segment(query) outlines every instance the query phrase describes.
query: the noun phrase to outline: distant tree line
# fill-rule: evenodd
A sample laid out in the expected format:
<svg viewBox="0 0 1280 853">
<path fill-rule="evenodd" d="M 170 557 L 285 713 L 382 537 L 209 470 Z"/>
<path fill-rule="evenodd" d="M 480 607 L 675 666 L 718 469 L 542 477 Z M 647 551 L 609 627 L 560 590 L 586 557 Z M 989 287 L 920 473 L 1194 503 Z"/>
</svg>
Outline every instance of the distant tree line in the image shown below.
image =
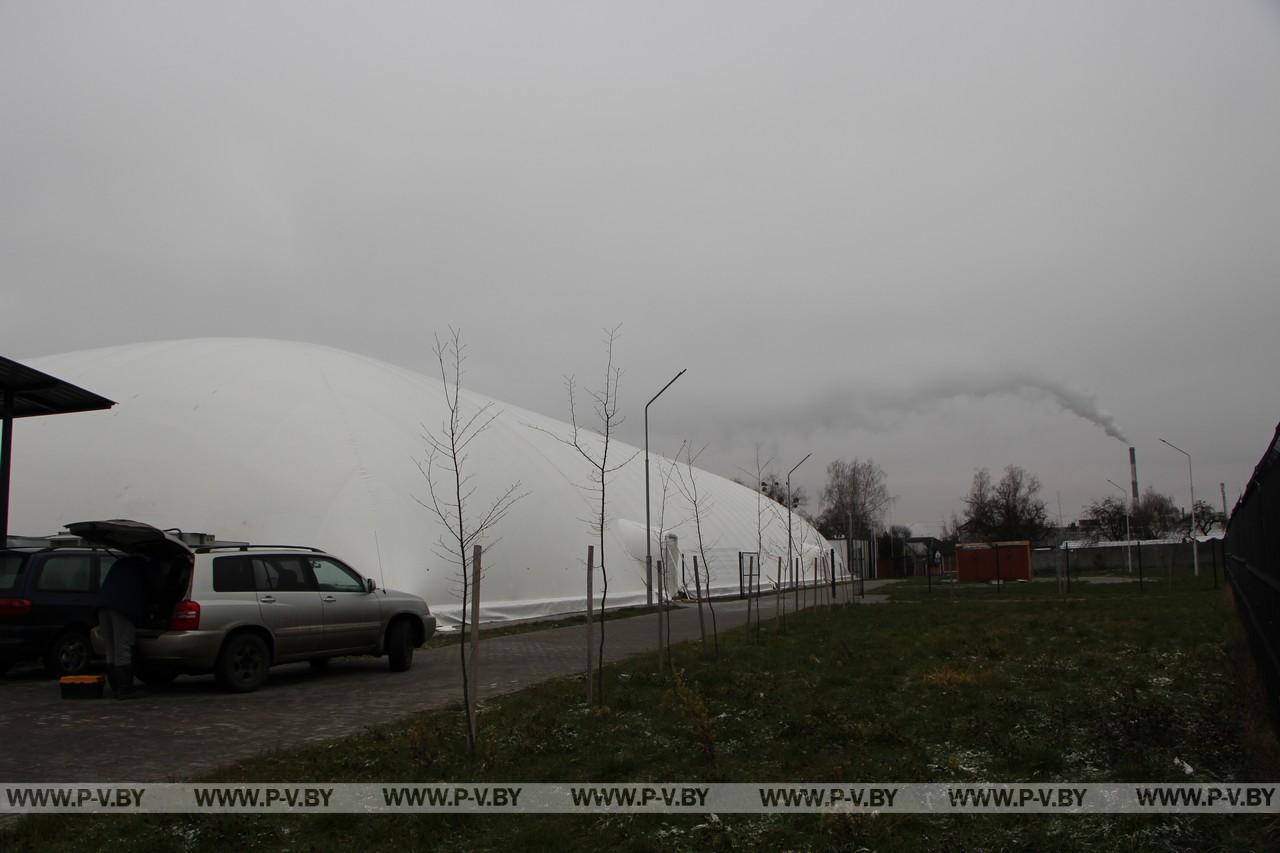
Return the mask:
<svg viewBox="0 0 1280 853">
<path fill-rule="evenodd" d="M 790 494 L 790 509 L 813 524 L 825 538 L 844 538 L 851 522 L 856 536 L 872 535 L 884 529 L 887 512 L 893 501 L 887 485 L 887 474 L 871 457 L 863 460 L 856 457 L 849 461 L 837 459 L 827 465 L 827 480 L 821 495 L 821 509 L 816 516 L 805 509 L 810 499 L 802 486 L 793 485 Z M 785 509 L 789 501 L 785 480 L 773 473 L 764 473 L 755 489 Z M 741 479 L 734 481 L 745 485 Z"/>
<path fill-rule="evenodd" d="M 1155 539 L 1188 535 L 1191 531 L 1191 516 L 1178 507 L 1173 498 L 1148 487 L 1129 514 L 1129 501 L 1115 496 L 1108 496 L 1091 502 L 1086 506 L 1082 517 L 1088 526 L 1092 538 L 1112 541 L 1123 540 L 1130 536 L 1135 539 Z M 1194 507 L 1196 534 L 1206 534 L 1223 518 L 1221 513 L 1206 501 L 1196 500 Z"/>
<path fill-rule="evenodd" d="M 990 473 L 985 467 L 975 472 L 968 494 L 963 498 L 964 508 L 960 516 L 953 514 L 950 523 L 945 525 L 942 538 L 962 542 L 981 542 L 1022 540 L 1041 541 L 1050 529 L 1046 506 L 1039 496 L 1041 485 L 1038 478 L 1018 465 L 1008 465 L 999 481 L 993 483 Z"/>
</svg>

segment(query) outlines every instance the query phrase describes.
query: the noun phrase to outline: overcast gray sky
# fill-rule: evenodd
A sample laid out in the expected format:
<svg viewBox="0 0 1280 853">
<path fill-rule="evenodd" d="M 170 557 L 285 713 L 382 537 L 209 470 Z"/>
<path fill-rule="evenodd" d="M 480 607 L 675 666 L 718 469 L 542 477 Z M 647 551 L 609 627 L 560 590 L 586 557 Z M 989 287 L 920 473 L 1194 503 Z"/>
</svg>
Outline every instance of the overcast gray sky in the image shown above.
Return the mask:
<svg viewBox="0 0 1280 853">
<path fill-rule="evenodd" d="M 1280 317 L 1280 3 L 1244 2 L 768 2 L 60 3 L 0 1 L 0 352 L 16 358 L 176 336 L 256 336 L 320 342 L 430 372 L 432 331 L 459 325 L 471 347 L 469 387 L 552 416 L 566 415 L 563 373 L 593 384 L 602 371 L 601 328 L 619 323 L 626 439 L 641 442 L 642 404 L 681 367 L 690 370 L 653 409 L 652 447 L 670 452 L 685 438 L 709 445 L 702 463 L 729 477 L 752 465 L 757 442 L 785 469 L 812 450 L 797 480 L 816 493 L 830 459 L 873 456 L 888 471 L 896 521 L 930 525 L 957 508 L 976 467 L 1021 464 L 1040 476 L 1051 512 L 1069 517 L 1128 477 L 1126 445 L 1081 415 L 1104 409 L 1138 449 L 1140 479 L 1186 503 L 1186 459 L 1157 441 L 1162 435 L 1194 454 L 1197 492 L 1217 502 L 1220 481 L 1233 502 L 1280 417 L 1275 378 Z"/>
</svg>

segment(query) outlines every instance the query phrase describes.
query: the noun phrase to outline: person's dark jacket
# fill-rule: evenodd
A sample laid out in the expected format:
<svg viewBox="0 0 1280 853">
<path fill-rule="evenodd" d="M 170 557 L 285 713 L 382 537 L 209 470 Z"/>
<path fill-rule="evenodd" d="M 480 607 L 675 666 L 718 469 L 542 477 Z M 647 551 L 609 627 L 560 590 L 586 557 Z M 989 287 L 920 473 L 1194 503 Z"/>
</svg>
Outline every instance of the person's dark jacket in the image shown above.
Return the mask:
<svg viewBox="0 0 1280 853">
<path fill-rule="evenodd" d="M 145 559 L 133 556 L 127 556 L 118 560 L 111 568 L 101 585 L 98 604 L 100 609 L 110 609 L 124 614 L 136 625 L 144 619 L 147 591 L 146 574 L 149 564 Z"/>
</svg>

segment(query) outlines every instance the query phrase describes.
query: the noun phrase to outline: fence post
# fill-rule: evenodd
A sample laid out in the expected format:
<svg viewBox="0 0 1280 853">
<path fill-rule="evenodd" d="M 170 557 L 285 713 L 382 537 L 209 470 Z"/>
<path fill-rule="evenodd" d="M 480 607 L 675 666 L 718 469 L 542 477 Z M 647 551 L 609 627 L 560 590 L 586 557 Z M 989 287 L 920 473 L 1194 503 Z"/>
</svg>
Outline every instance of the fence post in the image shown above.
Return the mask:
<svg viewBox="0 0 1280 853">
<path fill-rule="evenodd" d="M 756 618 L 756 639 L 759 643 L 761 625 L 760 602 L 761 589 L 760 591 L 761 573 L 762 567 L 760 563 L 760 553 L 758 552 L 751 557 L 753 569 L 751 577 L 752 577 L 753 590 L 748 600 L 749 610 L 750 612 L 751 602 L 753 598 L 754 600 Z"/>
<path fill-rule="evenodd" d="M 1136 547 L 1138 559 L 1139 578 L 1140 588 L 1140 593 L 1144 592 L 1144 577 L 1142 557 L 1142 542 L 1138 538 Z"/>
<path fill-rule="evenodd" d="M 854 595 L 855 594 L 853 568 L 854 563 L 853 556 L 853 524 L 852 513 L 847 513 L 846 538 L 846 567 L 849 578 L 849 593 L 848 595 L 849 603 L 853 603 Z"/>
<path fill-rule="evenodd" d="M 653 562 L 651 554 L 646 554 L 646 561 L 647 576 L 650 580 L 650 596 L 656 588 L 657 618 L 658 642 L 658 654 L 659 674 L 662 669 L 662 658 L 663 618 L 661 584 L 661 578 L 655 578 L 653 571 Z"/>
<path fill-rule="evenodd" d="M 660 559 L 656 561 L 658 598 L 659 633 L 659 672 L 662 672 L 665 654 L 664 638 L 670 633 L 667 626 L 666 603 L 666 593 L 663 561 Z M 748 622 L 750 613 L 748 609 Z"/>
<path fill-rule="evenodd" d="M 793 610 L 797 612 L 800 608 L 800 592 L 796 562 L 796 558 L 789 553 L 788 558 L 788 571 L 791 579 L 794 596 L 793 606 Z"/>
<path fill-rule="evenodd" d="M 592 655 L 593 641 L 593 629 L 592 620 L 593 602 L 594 546 L 589 544 L 587 558 L 587 599 L 586 603 L 587 637 L 587 659 L 586 672 L 587 702 L 588 706 L 592 705 L 593 691 L 593 659 Z"/>
<path fill-rule="evenodd" d="M 1070 548 L 1068 543 L 1064 543 L 1066 578 L 1066 586 L 1068 594 L 1070 593 L 1071 589 L 1070 554 Z"/>
<path fill-rule="evenodd" d="M 785 618 L 785 589 L 782 571 L 782 558 L 780 554 L 777 558 L 777 589 L 775 595 L 775 613 L 778 620 L 778 627 L 780 627 Z"/>
<path fill-rule="evenodd" d="M 482 549 L 482 545 L 473 545 L 473 570 L 471 596 L 471 653 L 469 663 L 469 685 L 468 698 L 470 706 L 468 719 L 471 727 L 471 743 L 475 744 L 478 731 L 478 725 L 476 717 L 477 695 L 479 687 L 478 674 L 479 631 L 478 624 L 480 608 L 480 590 Z"/>
<path fill-rule="evenodd" d="M 693 555 L 693 569 L 695 577 L 695 591 L 697 598 L 697 603 L 701 642 L 705 647 L 705 630 L 702 605 L 702 591 L 700 575 L 699 560 L 698 555 Z"/>
<path fill-rule="evenodd" d="M 872 551 L 873 546 L 870 541 L 866 541 L 866 548 L 859 548 L 857 564 L 858 564 L 859 573 L 858 584 L 856 588 L 856 593 L 858 596 L 865 597 L 865 582 L 871 569 Z M 851 602 L 853 597 L 851 586 Z"/>
</svg>

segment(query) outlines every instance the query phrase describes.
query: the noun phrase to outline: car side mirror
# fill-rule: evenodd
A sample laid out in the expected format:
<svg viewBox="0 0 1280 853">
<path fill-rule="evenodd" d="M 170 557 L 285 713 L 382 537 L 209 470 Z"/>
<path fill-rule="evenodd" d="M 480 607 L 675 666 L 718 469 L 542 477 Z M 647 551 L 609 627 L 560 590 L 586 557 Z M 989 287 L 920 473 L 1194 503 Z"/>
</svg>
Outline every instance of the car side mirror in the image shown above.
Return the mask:
<svg viewBox="0 0 1280 853">
<path fill-rule="evenodd" d="M 372 578 L 366 578 L 364 582 L 366 593 L 373 593 L 377 588 L 376 581 Z"/>
</svg>

